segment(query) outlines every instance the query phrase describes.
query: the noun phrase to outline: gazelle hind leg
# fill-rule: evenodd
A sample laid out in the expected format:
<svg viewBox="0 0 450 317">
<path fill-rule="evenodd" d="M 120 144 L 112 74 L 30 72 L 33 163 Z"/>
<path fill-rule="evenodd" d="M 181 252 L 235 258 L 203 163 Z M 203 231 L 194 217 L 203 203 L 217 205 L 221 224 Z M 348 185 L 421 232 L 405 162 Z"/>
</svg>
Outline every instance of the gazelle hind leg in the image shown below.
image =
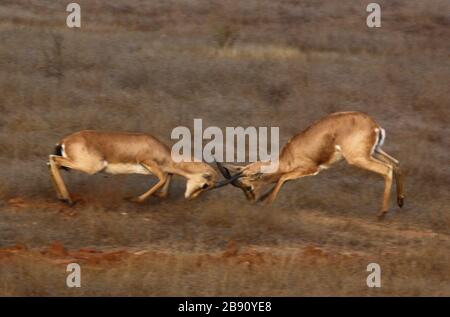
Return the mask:
<svg viewBox="0 0 450 317">
<path fill-rule="evenodd" d="M 399 166 L 399 161 L 394 158 L 379 148 L 378 147 L 375 151 L 379 156 L 379 158 L 385 162 L 393 165 L 394 169 L 394 174 L 396 183 L 397 203 L 400 208 L 403 207 L 405 195 L 404 194 L 404 177 Z"/>
<path fill-rule="evenodd" d="M 380 148 L 376 148 L 375 151 L 377 153 L 381 155 L 381 156 L 385 158 L 392 163 L 396 165 L 399 165 L 399 161 L 385 152 Z"/>
<path fill-rule="evenodd" d="M 62 194 L 55 177 L 53 172 L 51 163 L 49 162 L 48 161 L 47 165 L 49 169 L 50 175 L 51 180 L 53 185 L 56 192 L 57 198 L 60 200 L 64 199 L 63 198 Z"/>
<path fill-rule="evenodd" d="M 56 189 L 58 199 L 62 200 L 66 202 L 70 205 L 73 205 L 73 202 L 68 191 L 60 172 L 59 168 L 60 166 L 55 159 L 59 156 L 51 155 L 49 157 L 49 166 L 51 177 L 51 178 Z"/>
<path fill-rule="evenodd" d="M 373 157 L 370 156 L 366 157 L 360 157 L 351 159 L 347 159 L 348 163 L 357 167 L 368 170 L 374 172 L 383 176 L 385 180 L 383 197 L 382 206 L 380 211 L 377 217 L 381 220 L 388 211 L 389 207 L 389 203 L 390 193 L 392 185 L 393 169 L 392 165 L 388 164 Z"/>
<path fill-rule="evenodd" d="M 69 158 L 55 155 L 49 155 L 49 162 L 52 179 L 57 189 L 58 198 L 66 202 L 70 205 L 75 204 L 71 198 L 60 172 L 60 167 L 66 167 L 70 169 L 81 171 L 86 173 L 92 175 L 100 171 L 105 167 L 103 161 L 95 159 L 96 160 L 85 161 L 82 163 L 73 160 Z"/>
</svg>

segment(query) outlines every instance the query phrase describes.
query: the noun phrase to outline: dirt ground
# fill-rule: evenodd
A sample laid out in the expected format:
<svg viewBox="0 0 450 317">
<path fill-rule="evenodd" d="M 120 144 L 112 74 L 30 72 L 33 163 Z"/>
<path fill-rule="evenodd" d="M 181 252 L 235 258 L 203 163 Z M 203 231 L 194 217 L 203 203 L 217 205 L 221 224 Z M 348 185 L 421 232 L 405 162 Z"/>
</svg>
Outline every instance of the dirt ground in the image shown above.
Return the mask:
<svg viewBox="0 0 450 317">
<path fill-rule="evenodd" d="M 449 104 L 450 2 L 443 0 L 378 1 L 382 8 L 382 28 L 368 29 L 365 1 L 209 1 L 198 0 L 180 1 L 78 1 L 82 9 L 82 29 L 66 28 L 65 1 L 36 1 L 14 0 L 0 3 L 0 296 L 88 296 L 92 295 L 185 296 L 386 296 L 450 296 L 450 284 L 449 131 Z M 286 184 L 273 206 L 251 205 L 237 188 L 229 187 L 206 193 L 191 201 L 183 200 L 184 181 L 176 177 L 169 199 L 153 198 L 141 205 L 124 201 L 124 197 L 141 193 L 157 180 L 144 176 L 83 175 L 74 171 L 62 173 L 68 186 L 79 202 L 71 208 L 56 200 L 45 163 L 56 142 L 66 134 L 85 129 L 138 131 L 151 133 L 170 146 L 171 129 L 178 126 L 192 127 L 194 118 L 202 118 L 204 126 L 279 126 L 281 144 L 316 120 L 332 111 L 361 110 L 371 115 L 388 133 L 383 149 L 401 161 L 406 183 L 406 205 L 400 210 L 392 200 L 390 214 L 380 223 L 376 218 L 383 188 L 382 178 L 341 163 L 318 175 Z M 82 265 L 82 288 L 66 287 L 66 266 L 73 261 Z M 382 288 L 367 288 L 367 264 L 374 262 L 381 265 Z"/>
</svg>

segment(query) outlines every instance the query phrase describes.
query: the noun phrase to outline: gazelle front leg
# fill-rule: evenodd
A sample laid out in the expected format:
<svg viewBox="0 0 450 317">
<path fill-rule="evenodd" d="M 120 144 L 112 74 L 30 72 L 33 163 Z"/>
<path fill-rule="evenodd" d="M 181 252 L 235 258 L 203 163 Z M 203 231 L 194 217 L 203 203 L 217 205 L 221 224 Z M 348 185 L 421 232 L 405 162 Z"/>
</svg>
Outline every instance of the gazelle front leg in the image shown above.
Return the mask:
<svg viewBox="0 0 450 317">
<path fill-rule="evenodd" d="M 130 201 L 135 202 L 141 203 L 145 201 L 147 199 L 159 189 L 167 182 L 168 178 L 168 177 L 167 173 L 162 172 L 155 164 L 142 162 L 141 165 L 154 175 L 159 178 L 159 179 L 158 183 L 153 186 L 146 192 L 139 196 L 138 197 L 129 199 Z"/>
<path fill-rule="evenodd" d="M 59 199 L 66 202 L 70 205 L 73 205 L 73 200 L 72 200 L 59 170 L 59 164 L 54 159 L 58 156 L 53 155 L 49 155 L 49 166 L 51 178 L 56 190 L 57 195 L 58 199 Z"/>
<path fill-rule="evenodd" d="M 265 204 L 269 205 L 273 203 L 276 198 L 276 197 L 282 186 L 287 180 L 283 175 L 277 182 L 275 186 L 267 193 L 260 197 L 259 201 L 263 201 Z"/>
<path fill-rule="evenodd" d="M 303 177 L 312 175 L 316 175 L 318 171 L 318 168 L 312 168 L 314 169 L 304 170 L 304 169 L 291 172 L 282 175 L 279 179 L 274 187 L 266 194 L 261 197 L 260 197 L 259 201 L 263 201 L 267 204 L 272 204 L 276 198 L 283 184 L 287 181 L 300 178 Z"/>
<path fill-rule="evenodd" d="M 170 188 L 171 180 L 173 176 L 172 174 L 168 174 L 167 177 L 166 181 L 160 191 L 155 192 L 154 195 L 161 198 L 167 198 L 167 197 L 169 193 Z"/>
</svg>

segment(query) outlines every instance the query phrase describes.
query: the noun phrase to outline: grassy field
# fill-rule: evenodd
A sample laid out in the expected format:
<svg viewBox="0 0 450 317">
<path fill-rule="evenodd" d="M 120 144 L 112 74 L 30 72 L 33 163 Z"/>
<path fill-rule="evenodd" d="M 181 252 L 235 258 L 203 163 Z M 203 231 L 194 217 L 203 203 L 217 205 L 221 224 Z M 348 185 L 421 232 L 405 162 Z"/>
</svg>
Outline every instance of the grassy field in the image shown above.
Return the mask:
<svg viewBox="0 0 450 317">
<path fill-rule="evenodd" d="M 81 29 L 66 28 L 66 1 L 3 0 L 0 5 L 0 295 L 167 295 L 172 296 L 217 295 L 277 296 L 334 295 L 387 295 L 450 296 L 450 173 L 448 169 L 450 105 L 449 83 L 450 3 L 445 0 L 378 1 L 382 8 L 382 28 L 367 28 L 365 1 L 260 0 L 232 1 L 177 0 L 127 1 L 78 0 L 83 12 Z M 193 201 L 183 200 L 184 180 L 175 178 L 170 199 L 152 198 L 142 206 L 123 201 L 124 197 L 144 192 L 156 179 L 142 176 L 83 175 L 77 172 L 63 173 L 69 188 L 81 201 L 71 209 L 56 200 L 45 162 L 60 137 L 81 129 L 141 131 L 151 133 L 170 145 L 170 131 L 177 126 L 193 126 L 193 118 L 202 118 L 204 126 L 280 126 L 281 144 L 319 118 L 335 111 L 362 110 L 375 118 L 388 133 L 384 149 L 400 160 L 406 179 L 406 206 L 399 211 L 392 200 L 391 212 L 382 223 L 375 218 L 384 186 L 381 178 L 342 163 L 317 176 L 286 184 L 273 206 L 250 205 L 233 186 L 205 194 Z M 74 261 L 82 264 L 82 288 L 70 289 L 65 286 L 66 264 Z M 371 289 L 366 286 L 366 266 L 373 261 L 382 267 L 382 288 Z"/>
</svg>

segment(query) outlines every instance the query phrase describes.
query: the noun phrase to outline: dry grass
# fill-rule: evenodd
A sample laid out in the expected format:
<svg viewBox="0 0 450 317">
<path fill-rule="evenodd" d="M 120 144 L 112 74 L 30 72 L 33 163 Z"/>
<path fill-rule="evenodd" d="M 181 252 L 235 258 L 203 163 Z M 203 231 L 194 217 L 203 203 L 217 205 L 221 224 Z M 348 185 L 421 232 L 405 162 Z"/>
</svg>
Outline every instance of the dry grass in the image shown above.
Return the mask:
<svg viewBox="0 0 450 317">
<path fill-rule="evenodd" d="M 260 248 L 253 246 L 235 247 L 232 243 L 222 251 L 210 252 L 188 251 L 165 252 L 152 250 L 142 250 L 129 252 L 122 250 L 112 250 L 100 252 L 92 249 L 84 249 L 72 251 L 66 250 L 56 244 L 38 251 L 23 250 L 19 247 L 11 248 L 10 253 L 3 251 L 0 267 L 2 274 L 0 280 L 5 295 L 40 295 L 89 296 L 101 294 L 143 296 L 323 296 L 378 296 L 427 295 L 448 296 L 448 279 L 441 278 L 447 274 L 449 257 L 448 252 L 435 240 L 432 245 L 426 245 L 417 252 L 385 253 L 375 253 L 369 256 L 355 253 L 344 254 L 311 246 L 291 248 L 284 247 L 272 248 Z M 70 289 L 65 286 L 65 264 L 76 261 L 82 268 L 81 289 Z M 363 269 L 372 261 L 377 261 L 382 267 L 382 287 L 378 289 L 370 289 L 365 284 L 367 272 Z M 422 261 L 425 256 L 429 261 Z"/>
<path fill-rule="evenodd" d="M 365 26 L 365 5 L 364 1 L 301 1 L 240 1 L 238 6 L 221 1 L 115 1 L 113 5 L 100 1 L 79 1 L 83 12 L 81 30 L 65 29 L 65 3 L 58 1 L 2 1 L 0 13 L 0 248 L 22 243 L 32 249 L 0 260 L 0 294 L 5 295 L 444 295 L 449 295 L 449 239 L 450 216 L 448 159 L 449 153 L 448 68 L 449 36 L 448 1 L 382 1 L 383 27 L 372 31 Z M 369 113 L 388 131 L 385 150 L 400 160 L 406 175 L 407 205 L 401 212 L 393 207 L 389 217 L 379 225 L 374 218 L 381 197 L 382 179 L 342 164 L 315 177 L 287 184 L 273 207 L 247 205 L 241 192 L 229 187 L 188 203 L 182 199 L 183 182 L 176 180 L 170 201 L 152 199 L 142 207 L 123 202 L 121 198 L 144 191 L 153 180 L 136 176 L 87 176 L 76 173 L 65 174 L 69 188 L 85 200 L 71 211 L 55 201 L 45 162 L 55 142 L 63 135 L 83 129 L 146 131 L 167 142 L 174 126 L 192 126 L 194 118 L 202 118 L 205 126 L 280 126 L 281 143 L 323 115 L 340 110 L 359 110 Z M 65 265 L 53 262 L 38 251 L 57 240 L 72 251 L 82 248 L 141 248 L 165 258 L 125 257 L 112 266 L 87 264 L 84 274 L 85 288 L 75 291 L 64 288 Z M 232 240 L 245 250 L 257 250 L 265 260 L 250 266 L 239 263 L 240 252 L 228 261 L 217 261 Z M 383 288 L 371 291 L 365 286 L 366 266 L 372 260 L 383 265 Z M 195 263 L 207 256 L 211 256 L 200 267 Z M 318 248 L 321 252 L 309 254 L 308 247 Z"/>
</svg>

